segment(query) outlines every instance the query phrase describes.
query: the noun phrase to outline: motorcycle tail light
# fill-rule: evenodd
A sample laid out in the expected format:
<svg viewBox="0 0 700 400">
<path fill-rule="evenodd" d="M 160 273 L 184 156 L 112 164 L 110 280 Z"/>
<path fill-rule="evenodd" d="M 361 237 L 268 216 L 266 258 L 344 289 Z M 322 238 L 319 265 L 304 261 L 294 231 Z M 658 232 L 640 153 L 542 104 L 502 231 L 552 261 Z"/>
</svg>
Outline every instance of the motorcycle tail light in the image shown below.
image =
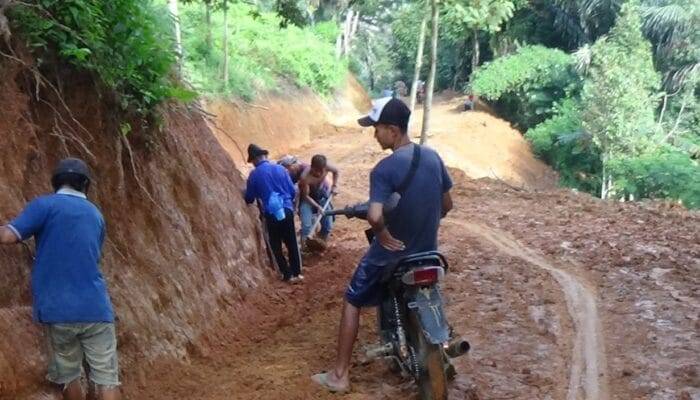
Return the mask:
<svg viewBox="0 0 700 400">
<path fill-rule="evenodd" d="M 402 277 L 402 282 L 407 285 L 428 285 L 436 283 L 441 280 L 444 276 L 444 269 L 441 267 L 426 267 L 414 269 L 405 273 Z"/>
</svg>

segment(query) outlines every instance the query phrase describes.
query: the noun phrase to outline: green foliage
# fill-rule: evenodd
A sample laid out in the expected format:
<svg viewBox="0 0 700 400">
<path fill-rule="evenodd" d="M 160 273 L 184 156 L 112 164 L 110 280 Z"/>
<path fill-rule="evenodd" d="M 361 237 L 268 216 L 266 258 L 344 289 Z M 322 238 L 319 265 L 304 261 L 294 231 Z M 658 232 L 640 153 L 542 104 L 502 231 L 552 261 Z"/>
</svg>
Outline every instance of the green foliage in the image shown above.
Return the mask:
<svg viewBox="0 0 700 400">
<path fill-rule="evenodd" d="M 528 130 L 525 136 L 531 143 L 534 153 L 558 171 L 562 185 L 576 188 L 580 190 L 596 194 L 600 186 L 600 179 L 601 163 L 597 148 L 592 144 L 590 136 L 582 132 L 579 108 L 574 100 L 568 99 L 554 107 L 554 116 L 533 128 Z"/>
<path fill-rule="evenodd" d="M 471 91 L 489 100 L 495 100 L 509 92 L 526 92 L 532 88 L 548 86 L 556 82 L 566 83 L 570 78 L 569 68 L 572 64 L 572 58 L 561 50 L 535 45 L 520 48 L 515 54 L 499 58 L 483 66 L 472 75 L 470 87 Z"/>
<path fill-rule="evenodd" d="M 336 22 L 330 21 L 324 21 L 316 24 L 312 29 L 315 35 L 322 41 L 330 44 L 335 45 L 338 36 L 340 32 L 340 28 Z"/>
<path fill-rule="evenodd" d="M 523 47 L 513 54 L 499 58 L 482 66 L 472 76 L 469 90 L 485 99 L 498 101 L 494 104 L 498 111 L 512 122 L 523 129 L 528 129 L 550 117 L 553 103 L 565 97 L 576 93 L 581 83 L 579 78 L 572 68 L 573 58 L 560 50 L 536 45 Z"/>
<path fill-rule="evenodd" d="M 44 60 L 56 55 L 76 66 L 96 73 L 103 82 L 117 93 L 123 109 L 137 112 L 143 115 L 151 113 L 157 105 L 166 99 L 175 96 L 184 96 L 185 92 L 175 87 L 169 77 L 175 58 L 172 48 L 171 32 L 161 16 L 164 12 L 155 10 L 150 1 L 128 0 L 97 1 L 85 0 L 36 0 L 30 3 L 18 3 L 11 11 L 12 27 L 23 36 L 38 57 L 40 63 Z"/>
<path fill-rule="evenodd" d="M 349 61 L 353 72 L 356 74 L 360 81 L 365 83 L 369 91 L 371 96 L 378 95 L 384 88 L 393 88 L 393 83 L 397 80 L 398 72 L 392 58 L 390 36 L 387 31 L 381 27 L 374 27 L 371 29 L 360 29 L 353 41 L 349 57 Z"/>
<path fill-rule="evenodd" d="M 441 21 L 446 24 L 445 35 L 452 37 L 462 37 L 470 34 L 475 30 L 479 31 L 494 32 L 500 30 L 501 24 L 513 16 L 516 6 L 515 2 L 508 0 L 451 0 L 444 3 L 444 10 L 441 16 Z"/>
<path fill-rule="evenodd" d="M 650 198 L 668 198 L 681 201 L 688 208 L 700 208 L 700 167 L 697 161 L 692 160 L 685 154 L 671 147 L 664 147 L 653 152 L 647 153 L 637 157 L 624 157 L 612 160 L 610 164 L 611 173 L 615 183 L 614 190 L 616 196 L 625 197 L 632 195 L 637 199 Z"/>
<path fill-rule="evenodd" d="M 393 38 L 390 56 L 398 72 L 398 77 L 409 82 L 413 80 L 413 76 L 418 46 L 420 26 L 424 15 L 429 12 L 425 2 L 420 2 L 411 3 L 399 9 L 396 13 L 396 19 L 392 22 L 391 27 Z M 429 57 L 429 42 L 430 35 L 428 32 L 426 39 L 423 61 L 423 69 L 426 77 L 429 66 L 427 61 Z M 438 53 L 441 54 L 440 59 L 444 59 L 444 53 Z"/>
<path fill-rule="evenodd" d="M 304 11 L 303 6 L 298 0 L 275 0 L 275 11 L 280 18 L 280 27 L 285 28 L 292 24 L 301 27 L 305 26 L 307 23 L 307 16 Z"/>
<path fill-rule="evenodd" d="M 639 155 L 649 147 L 656 134 L 656 127 L 654 113 L 658 98 L 656 93 L 660 85 L 659 75 L 654 69 L 650 44 L 641 34 L 641 21 L 638 8 L 634 3 L 626 3 L 622 8 L 621 14 L 609 35 L 598 40 L 593 46 L 591 52 L 591 62 L 582 93 L 582 119 L 584 129 L 591 134 L 595 143 L 601 149 L 604 161 L 619 154 L 630 156 Z"/>
<path fill-rule="evenodd" d="M 653 43 L 656 56 L 656 62 L 659 69 L 665 76 L 665 86 L 670 90 L 675 90 L 683 84 L 685 80 L 694 75 L 696 79 L 700 73 L 700 32 L 697 28 L 700 24 L 700 6 L 696 0 L 647 0 L 642 8 L 644 32 Z"/>
<path fill-rule="evenodd" d="M 300 87 L 309 87 L 320 94 L 329 94 L 342 82 L 345 75 L 346 65 L 336 59 L 334 45 L 322 37 L 332 31 L 327 24 L 319 24 L 319 30 L 291 25 L 280 29 L 280 17 L 270 12 L 261 12 L 250 6 L 242 4 L 229 5 L 229 82 L 222 82 L 223 48 L 223 13 L 212 14 L 212 49 L 207 48 L 204 9 L 194 5 L 182 7 L 183 44 L 185 56 L 185 70 L 189 79 L 202 91 L 213 94 L 234 94 L 250 101 L 257 93 L 278 89 L 283 82 L 291 81 Z"/>
</svg>

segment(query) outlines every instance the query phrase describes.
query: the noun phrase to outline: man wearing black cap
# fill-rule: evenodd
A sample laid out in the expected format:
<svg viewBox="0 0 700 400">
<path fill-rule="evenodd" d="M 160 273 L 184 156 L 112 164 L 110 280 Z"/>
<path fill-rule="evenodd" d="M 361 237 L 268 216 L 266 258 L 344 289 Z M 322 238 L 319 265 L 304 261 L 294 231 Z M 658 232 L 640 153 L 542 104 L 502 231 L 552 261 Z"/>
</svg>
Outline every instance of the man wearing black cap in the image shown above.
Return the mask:
<svg viewBox="0 0 700 400">
<path fill-rule="evenodd" d="M 440 157 L 434 150 L 413 144 L 408 136 L 410 110 L 400 99 L 383 98 L 374 101 L 370 114 L 357 122 L 363 127 L 374 126 L 374 136 L 383 149 L 391 149 L 393 153 L 379 162 L 370 173 L 370 204 L 367 218 L 376 237 L 359 263 L 346 291 L 340 326 L 336 361 L 330 372 L 314 375 L 312 380 L 331 391 L 342 392 L 349 390 L 349 369 L 354 342 L 357 335 L 361 308 L 378 305 L 381 295 L 380 281 L 384 267 L 410 254 L 437 249 L 437 235 L 440 219 L 453 207 L 449 191 L 452 186 L 452 181 Z M 383 205 L 396 191 L 401 195 L 401 200 L 388 217 L 384 216 Z M 417 164 L 413 176 L 408 172 L 414 159 Z"/>
<path fill-rule="evenodd" d="M 248 162 L 254 165 L 255 169 L 249 174 L 244 198 L 249 205 L 258 199 L 262 202 L 264 216 L 269 235 L 271 248 L 284 281 L 296 282 L 303 280 L 300 269 L 301 263 L 294 221 L 294 202 L 296 191 L 288 172 L 283 166 L 271 163 L 267 159 L 268 151 L 254 144 L 248 146 Z M 289 262 L 285 259 L 282 249 L 282 242 L 284 242 L 288 252 Z"/>
<path fill-rule="evenodd" d="M 105 222 L 98 208 L 89 201 L 86 196 L 90 183 L 90 174 L 87 166 L 81 159 L 69 158 L 61 161 L 54 171 L 51 181 L 55 193 L 40 197 L 30 202 L 19 216 L 7 225 L 0 227 L 0 243 L 10 244 L 36 237 L 36 256 L 31 275 L 34 320 L 46 326 L 52 350 L 48 380 L 63 386 L 63 398 L 69 400 L 84 399 L 80 381 L 83 358 L 88 362 L 90 381 L 97 386 L 97 394 L 101 400 L 113 400 L 118 398 L 118 366 L 113 309 L 99 265 L 105 233 Z"/>
</svg>

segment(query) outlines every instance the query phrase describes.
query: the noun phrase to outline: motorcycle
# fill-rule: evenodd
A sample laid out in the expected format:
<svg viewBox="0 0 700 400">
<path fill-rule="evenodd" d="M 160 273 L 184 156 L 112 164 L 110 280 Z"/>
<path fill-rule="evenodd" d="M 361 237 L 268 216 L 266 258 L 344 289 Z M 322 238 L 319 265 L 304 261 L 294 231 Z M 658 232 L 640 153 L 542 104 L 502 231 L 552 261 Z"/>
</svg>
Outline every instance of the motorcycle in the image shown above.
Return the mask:
<svg viewBox="0 0 700 400">
<path fill-rule="evenodd" d="M 414 379 L 422 400 L 444 400 L 448 398 L 447 381 L 455 376 L 455 371 L 449 360 L 466 354 L 470 348 L 469 343 L 462 338 L 453 338 L 453 333 L 443 310 L 443 302 L 439 285 L 449 268 L 446 258 L 436 250 L 409 255 L 386 267 L 382 277 L 382 296 L 378 311 L 378 327 L 380 344 L 367 350 L 366 355 L 368 359 L 387 359 L 391 369 L 405 377 Z M 367 219 L 368 202 L 325 212 L 325 215 L 343 215 L 349 218 Z M 391 212 L 398 202 L 397 197 L 393 197 L 384 205 L 385 213 Z M 369 243 L 374 239 L 371 229 L 365 232 Z"/>
</svg>

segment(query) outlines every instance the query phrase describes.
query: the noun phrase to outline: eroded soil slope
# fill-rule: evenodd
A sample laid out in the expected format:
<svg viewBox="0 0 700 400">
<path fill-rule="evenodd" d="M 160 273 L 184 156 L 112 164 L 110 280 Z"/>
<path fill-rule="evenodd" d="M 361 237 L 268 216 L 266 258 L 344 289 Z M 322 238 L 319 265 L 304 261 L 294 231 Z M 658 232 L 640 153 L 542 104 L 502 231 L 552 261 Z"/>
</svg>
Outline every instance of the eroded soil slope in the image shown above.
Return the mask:
<svg viewBox="0 0 700 400">
<path fill-rule="evenodd" d="M 263 291 L 271 271 L 265 264 L 256 214 L 243 203 L 239 191 L 243 184 L 241 175 L 209 130 L 201 115 L 181 107 L 172 107 L 165 111 L 164 126 L 147 138 L 134 121 L 135 130 L 124 140 L 120 139 L 117 106 L 103 93 L 101 97 L 90 76 L 59 69 L 38 90 L 36 78 L 29 67 L 3 58 L 0 62 L 0 135 L 0 223 L 4 223 L 21 211 L 27 201 L 50 190 L 49 174 L 57 160 L 70 154 L 87 159 L 95 174 L 90 197 L 103 211 L 108 227 L 102 268 L 108 282 L 116 310 L 121 361 L 127 386 L 133 384 L 132 377 L 143 377 L 153 359 L 164 357 L 186 360 L 195 355 L 207 353 L 212 344 L 234 337 L 241 321 L 257 311 L 246 298 Z M 0 399 L 52 398 L 43 382 L 46 347 L 40 328 L 31 322 L 29 283 L 30 253 L 21 246 L 3 246 L 0 250 L 0 353 Z M 221 317 L 225 315 L 237 315 L 237 319 Z"/>
</svg>

